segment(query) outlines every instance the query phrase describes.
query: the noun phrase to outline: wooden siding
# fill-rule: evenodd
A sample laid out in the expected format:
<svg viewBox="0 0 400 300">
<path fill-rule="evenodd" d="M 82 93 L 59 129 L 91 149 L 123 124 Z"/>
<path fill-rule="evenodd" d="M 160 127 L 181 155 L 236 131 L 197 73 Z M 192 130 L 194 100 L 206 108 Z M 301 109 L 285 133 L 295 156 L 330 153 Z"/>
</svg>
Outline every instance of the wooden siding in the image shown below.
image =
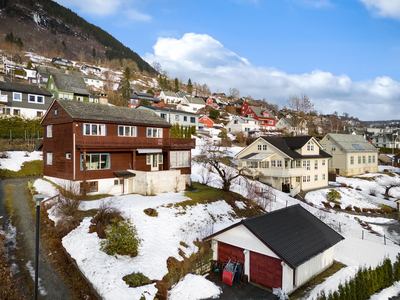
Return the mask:
<svg viewBox="0 0 400 300">
<path fill-rule="evenodd" d="M 281 260 L 254 252 L 250 252 L 250 281 L 264 286 L 271 289 L 276 288 L 282 288 L 282 271 Z"/>
</svg>

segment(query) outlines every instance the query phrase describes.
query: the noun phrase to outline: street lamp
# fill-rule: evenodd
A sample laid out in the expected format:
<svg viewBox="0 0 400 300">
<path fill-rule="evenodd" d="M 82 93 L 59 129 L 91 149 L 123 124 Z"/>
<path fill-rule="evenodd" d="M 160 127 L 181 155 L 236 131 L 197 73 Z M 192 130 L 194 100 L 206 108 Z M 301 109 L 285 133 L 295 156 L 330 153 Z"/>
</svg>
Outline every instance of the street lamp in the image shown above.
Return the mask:
<svg viewBox="0 0 400 300">
<path fill-rule="evenodd" d="M 45 197 L 46 196 L 37 194 L 38 195 L 34 195 L 34 198 L 36 202 L 36 241 L 35 262 L 35 280 L 34 299 L 37 300 L 38 298 L 38 277 L 39 257 L 39 235 L 40 215 L 40 204 L 41 202 Z"/>
</svg>

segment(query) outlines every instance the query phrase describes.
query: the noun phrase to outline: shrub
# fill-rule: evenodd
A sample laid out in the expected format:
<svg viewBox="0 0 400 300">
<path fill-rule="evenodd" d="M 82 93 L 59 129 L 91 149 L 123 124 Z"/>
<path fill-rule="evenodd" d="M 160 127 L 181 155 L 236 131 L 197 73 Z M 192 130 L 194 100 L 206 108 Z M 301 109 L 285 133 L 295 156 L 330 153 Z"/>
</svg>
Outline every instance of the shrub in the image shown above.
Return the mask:
<svg viewBox="0 0 400 300">
<path fill-rule="evenodd" d="M 340 204 L 335 203 L 334 205 L 334 209 L 341 209 L 341 208 Z"/>
<path fill-rule="evenodd" d="M 326 208 L 330 208 L 328 209 L 332 208 L 332 207 L 329 202 L 327 202 L 323 201 L 322 203 L 325 207 Z"/>
<path fill-rule="evenodd" d="M 374 196 L 376 196 L 377 192 L 377 189 L 374 187 L 373 187 L 369 189 L 369 195 Z"/>
<path fill-rule="evenodd" d="M 157 213 L 156 209 L 150 208 L 148 208 L 144 210 L 144 213 L 149 216 L 153 217 L 157 217 L 158 215 L 158 211 Z"/>
<path fill-rule="evenodd" d="M 80 200 L 72 199 L 61 196 L 57 198 L 56 205 L 56 213 L 59 218 L 59 220 L 56 225 L 56 232 L 59 237 L 63 237 L 74 229 L 79 226 L 79 225 L 82 220 L 82 216 L 79 210 L 79 206 L 81 202 Z"/>
<path fill-rule="evenodd" d="M 392 213 L 393 211 L 393 209 L 392 208 L 388 206 L 382 205 L 381 207 L 381 211 L 386 214 L 387 213 Z"/>
<path fill-rule="evenodd" d="M 326 198 L 329 202 L 333 202 L 339 204 L 341 203 L 337 200 L 340 199 L 341 199 L 341 195 L 338 191 L 334 189 L 329 189 L 331 190 L 327 193 Z"/>
<path fill-rule="evenodd" d="M 361 209 L 358 207 L 354 206 L 354 211 L 359 212 L 361 212 Z"/>
<path fill-rule="evenodd" d="M 340 183 L 340 186 L 343 187 L 347 187 L 347 184 L 345 183 Z"/>
<path fill-rule="evenodd" d="M 350 211 L 352 211 L 353 207 L 352 209 L 352 205 L 348 205 L 345 209 L 345 210 Z"/>
<path fill-rule="evenodd" d="M 138 248 L 142 240 L 137 237 L 137 232 L 136 227 L 130 224 L 129 220 L 118 221 L 117 219 L 113 219 L 105 231 L 106 239 L 101 241 L 101 249 L 105 252 L 110 255 L 120 254 L 121 255 L 128 255 L 132 257 L 137 256 L 138 252 Z"/>
<path fill-rule="evenodd" d="M 358 185 L 356 188 L 357 191 L 362 191 L 362 190 Z"/>
<path fill-rule="evenodd" d="M 90 231 L 88 232 L 95 232 L 98 234 L 99 238 L 105 238 L 106 236 L 105 231 L 107 227 L 108 226 L 112 224 L 112 220 L 116 220 L 120 221 L 125 220 L 123 219 L 121 211 L 105 202 L 102 202 L 96 214 L 92 219 L 91 222 Z"/>
<path fill-rule="evenodd" d="M 219 115 L 220 117 L 220 112 L 217 110 L 210 110 L 209 113 L 209 117 L 212 119 L 218 119 Z"/>
<path fill-rule="evenodd" d="M 143 273 L 137 272 L 139 273 L 134 273 L 124 276 L 123 279 L 129 286 L 130 287 L 136 287 L 152 283 L 152 282 L 149 278 L 142 274 Z"/>
</svg>

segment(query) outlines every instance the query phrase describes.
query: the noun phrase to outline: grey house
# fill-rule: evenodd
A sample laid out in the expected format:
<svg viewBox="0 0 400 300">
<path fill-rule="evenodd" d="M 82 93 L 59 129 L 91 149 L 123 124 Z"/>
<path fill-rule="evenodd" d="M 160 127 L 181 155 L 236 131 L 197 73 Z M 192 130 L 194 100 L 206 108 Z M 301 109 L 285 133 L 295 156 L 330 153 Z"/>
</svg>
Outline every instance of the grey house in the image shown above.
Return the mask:
<svg viewBox="0 0 400 300">
<path fill-rule="evenodd" d="M 145 106 L 141 105 L 136 108 L 137 109 L 142 109 L 149 110 L 154 112 L 159 116 L 166 120 L 173 125 L 176 124 L 183 125 L 184 127 L 189 126 L 196 126 L 196 131 L 199 127 L 199 115 L 194 113 L 174 109 L 157 107 L 151 106 Z"/>
<path fill-rule="evenodd" d="M 53 95 L 44 88 L 41 88 L 36 85 L 22 83 L 12 82 L 0 81 L 0 113 L 8 115 L 20 115 L 28 118 L 41 117 L 47 111 L 52 101 L 51 96 Z"/>
</svg>

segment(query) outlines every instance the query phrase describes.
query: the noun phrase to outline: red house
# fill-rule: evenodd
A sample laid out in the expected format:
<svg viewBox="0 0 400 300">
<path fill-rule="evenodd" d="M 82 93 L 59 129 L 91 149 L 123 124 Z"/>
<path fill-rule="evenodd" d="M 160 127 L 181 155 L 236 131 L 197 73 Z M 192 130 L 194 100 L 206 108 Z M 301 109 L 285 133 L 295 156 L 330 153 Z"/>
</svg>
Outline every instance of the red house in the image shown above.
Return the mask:
<svg viewBox="0 0 400 300">
<path fill-rule="evenodd" d="M 199 118 L 199 127 L 204 127 L 213 128 L 214 124 L 214 123 L 208 116 L 204 115 Z"/>
<path fill-rule="evenodd" d="M 93 103 L 86 103 L 67 100 L 55 100 L 50 106 L 41 122 L 44 130 L 43 145 L 43 176 L 65 188 L 71 188 L 80 192 L 115 194 L 133 193 L 148 194 L 185 190 L 185 183 L 190 184 L 191 164 L 191 149 L 195 148 L 195 140 L 183 138 L 169 138 L 171 124 L 166 121 L 151 111 L 139 110 Z"/>
<path fill-rule="evenodd" d="M 252 105 L 246 102 L 244 102 L 241 107 L 241 116 L 245 117 L 252 118 L 258 121 L 261 127 L 272 129 L 274 129 L 276 120 L 274 115 L 270 112 L 267 110 L 262 111 L 260 107 L 261 106 Z"/>
</svg>

